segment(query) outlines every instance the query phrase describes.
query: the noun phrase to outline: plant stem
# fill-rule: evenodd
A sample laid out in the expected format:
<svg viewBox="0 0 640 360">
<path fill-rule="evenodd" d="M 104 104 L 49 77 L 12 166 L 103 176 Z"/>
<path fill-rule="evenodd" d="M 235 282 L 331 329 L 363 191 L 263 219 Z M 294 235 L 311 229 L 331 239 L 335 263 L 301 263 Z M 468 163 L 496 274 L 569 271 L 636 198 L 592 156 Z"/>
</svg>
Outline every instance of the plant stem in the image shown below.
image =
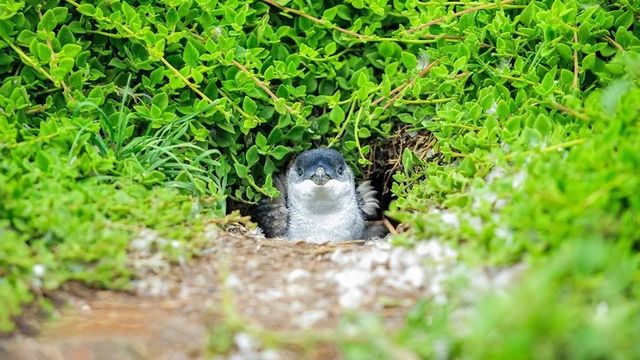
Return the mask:
<svg viewBox="0 0 640 360">
<path fill-rule="evenodd" d="M 579 87 L 579 69 L 578 56 L 577 49 L 574 49 L 573 55 L 574 69 L 574 73 L 573 82 L 572 84 L 573 88 L 577 90 Z M 574 31 L 573 36 L 573 40 L 576 45 L 578 44 L 578 37 L 577 32 Z"/>
<path fill-rule="evenodd" d="M 462 16 L 462 15 L 475 12 L 482 10 L 486 10 L 490 9 L 499 8 L 505 5 L 509 4 L 513 2 L 513 0 L 506 0 L 499 3 L 492 3 L 484 4 L 462 10 L 451 15 L 453 18 Z M 449 16 L 445 15 L 411 29 L 406 30 L 405 33 L 410 34 L 440 23 L 444 22 Z"/>
<path fill-rule="evenodd" d="M 158 59 L 167 67 L 179 78 L 190 88 L 203 99 L 209 103 L 213 102 L 209 97 L 200 91 L 196 85 L 192 83 L 185 77 L 174 67 L 162 56 Z"/>
<path fill-rule="evenodd" d="M 587 140 L 584 138 L 576 139 L 557 144 L 548 146 L 538 150 L 531 150 L 518 153 L 511 153 L 506 155 L 504 159 L 511 160 L 517 155 L 524 155 L 531 154 L 539 152 L 542 153 L 546 153 L 559 150 L 581 144 Z"/>
<path fill-rule="evenodd" d="M 395 96 L 388 101 L 383 107 L 383 112 L 387 110 L 397 100 L 402 96 L 404 90 L 412 86 L 415 81 L 419 78 L 423 77 L 439 62 L 436 59 L 427 66 L 419 73 L 417 77 L 411 79 L 407 82 L 401 86 L 402 88 L 398 90 Z"/>
<path fill-rule="evenodd" d="M 260 0 L 266 3 L 281 10 L 286 13 L 291 13 L 307 19 L 328 29 L 335 30 L 350 36 L 362 42 L 394 42 L 414 44 L 425 44 L 432 43 L 441 38 L 448 39 L 460 39 L 457 37 L 446 35 L 437 35 L 430 39 L 414 39 L 382 37 L 374 35 L 365 35 L 338 26 L 326 20 L 314 17 L 302 11 L 288 7 L 282 5 L 273 0 Z"/>
</svg>

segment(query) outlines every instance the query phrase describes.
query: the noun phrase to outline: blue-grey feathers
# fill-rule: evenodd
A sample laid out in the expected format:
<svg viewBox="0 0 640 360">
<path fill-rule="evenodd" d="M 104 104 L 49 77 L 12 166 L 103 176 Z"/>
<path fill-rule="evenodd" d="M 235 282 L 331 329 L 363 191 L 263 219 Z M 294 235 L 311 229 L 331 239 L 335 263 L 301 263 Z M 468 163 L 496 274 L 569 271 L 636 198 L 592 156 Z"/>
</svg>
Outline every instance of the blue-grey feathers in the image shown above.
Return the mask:
<svg viewBox="0 0 640 360">
<path fill-rule="evenodd" d="M 256 207 L 253 214 L 266 236 L 270 238 L 282 237 L 286 237 L 288 226 L 289 211 L 287 207 L 287 191 L 283 176 L 276 176 L 273 181 L 275 187 L 279 190 L 280 194 L 279 196 L 273 199 L 266 198 L 260 201 Z"/>
<path fill-rule="evenodd" d="M 375 216 L 380 206 L 377 197 L 377 192 L 368 180 L 363 182 L 357 187 L 356 191 L 356 195 L 358 202 L 359 207 L 362 212 L 366 218 L 370 218 Z"/>
</svg>

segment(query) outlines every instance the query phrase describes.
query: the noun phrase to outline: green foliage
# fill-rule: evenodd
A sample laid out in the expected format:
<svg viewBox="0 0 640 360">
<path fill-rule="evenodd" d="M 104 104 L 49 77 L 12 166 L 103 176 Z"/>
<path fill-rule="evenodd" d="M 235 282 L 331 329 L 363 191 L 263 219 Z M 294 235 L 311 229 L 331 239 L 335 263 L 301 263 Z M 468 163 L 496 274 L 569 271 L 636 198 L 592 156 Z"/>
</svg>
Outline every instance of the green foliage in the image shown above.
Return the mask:
<svg viewBox="0 0 640 360">
<path fill-rule="evenodd" d="M 6 329 L 23 304 L 32 301 L 33 265 L 42 264 L 48 269 L 42 284 L 50 289 L 71 278 L 103 286 L 124 286 L 127 272 L 124 262 L 128 240 L 142 227 L 151 227 L 179 239 L 190 239 L 202 212 L 224 215 L 226 198 L 249 202 L 277 194 L 270 180 L 290 155 L 316 144 L 340 147 L 352 164 L 368 165 L 370 157 L 386 153 L 378 145 L 403 130 L 418 140 L 433 135 L 437 141 L 433 150 L 420 143 L 401 149 L 392 190 L 396 198 L 388 214 L 410 225 L 412 230 L 395 241 L 405 244 L 436 236 L 458 246 L 467 261 L 479 263 L 528 262 L 531 269 L 520 286 L 503 298 L 487 297 L 472 306 L 467 332 L 458 332 L 452 308 L 463 302 L 454 291 L 449 309 L 426 302 L 416 308 L 397 340 L 425 358 L 435 356 L 442 343 L 460 357 L 602 357 L 639 355 L 627 339 L 637 332 L 637 290 L 640 211 L 639 109 L 640 105 L 640 4 L 637 0 L 599 3 L 570 0 L 472 2 L 372 1 L 326 2 L 224 1 L 11 1 L 0 3 L 0 229 L 4 251 L 0 252 L 0 296 L 8 306 L 0 308 L 0 327 Z M 363 354 L 363 344 L 344 344 L 344 353 L 357 358 Z M 604 320 L 591 316 L 601 303 L 611 307 L 611 316 Z M 532 307 L 521 309 L 521 303 L 533 297 Z"/>
<path fill-rule="evenodd" d="M 55 115 L 42 120 L 37 128 L 31 131 L 23 130 L 19 136 L 15 125 L 0 119 L 0 132 L 4 144 L 0 161 L 0 235 L 0 297 L 4 306 L 0 309 L 0 332 L 12 329 L 12 317 L 21 313 L 21 306 L 34 300 L 32 290 L 40 294 L 53 290 L 66 281 L 77 280 L 99 287 L 127 288 L 130 272 L 127 268 L 127 248 L 129 241 L 145 228 L 155 229 L 161 235 L 178 241 L 192 239 L 202 229 L 197 202 L 175 190 L 158 187 L 150 189 L 146 185 L 152 176 L 120 176 L 113 179 L 101 179 L 100 174 L 109 174 L 117 167 L 114 156 L 101 156 L 99 149 L 90 144 L 89 139 L 100 130 L 95 124 L 79 117 L 73 119 Z M 188 255 L 196 242 L 191 241 L 190 245 L 183 243 L 181 255 Z"/>
<path fill-rule="evenodd" d="M 402 157 L 404 170 L 395 176 L 394 192 L 399 198 L 392 206 L 391 215 L 414 226 L 410 234 L 396 240 L 405 243 L 436 236 L 459 244 L 463 258 L 475 264 L 525 262 L 530 266 L 523 280 L 507 294 L 486 295 L 469 306 L 462 293 L 452 286 L 450 303 L 445 306 L 430 304 L 416 308 L 416 321 L 409 320 L 399 340 L 427 358 L 446 350 L 447 356 L 471 358 L 636 358 L 640 351 L 632 340 L 639 314 L 637 278 L 640 273 L 637 251 L 640 241 L 637 230 L 640 225 L 640 158 L 637 150 L 640 139 L 640 38 L 638 27 L 631 19 L 638 16 L 638 4 L 602 6 L 557 1 L 528 3 L 520 12 L 497 13 L 491 18 L 474 17 L 474 32 L 487 36 L 482 41 L 495 45 L 494 51 L 472 54 L 464 67 L 473 72 L 472 83 L 458 99 L 435 108 L 425 127 L 435 135 L 441 155 L 427 163 L 406 150 Z M 465 306 L 469 315 L 462 318 L 457 310 Z"/>
</svg>

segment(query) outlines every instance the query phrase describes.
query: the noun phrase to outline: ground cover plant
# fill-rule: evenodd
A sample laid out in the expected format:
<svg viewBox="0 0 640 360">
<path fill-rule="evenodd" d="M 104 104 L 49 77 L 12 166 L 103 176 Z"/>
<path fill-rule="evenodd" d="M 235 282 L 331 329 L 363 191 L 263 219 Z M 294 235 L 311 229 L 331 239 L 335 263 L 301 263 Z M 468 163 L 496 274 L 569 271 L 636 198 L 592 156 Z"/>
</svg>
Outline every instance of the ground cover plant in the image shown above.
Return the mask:
<svg viewBox="0 0 640 360">
<path fill-rule="evenodd" d="M 166 247 L 178 257 L 197 251 L 199 229 L 209 220 L 228 214 L 228 201 L 250 204 L 276 193 L 271 178 L 290 156 L 314 145 L 338 147 L 362 175 L 379 177 L 394 197 L 387 215 L 403 224 L 394 241 L 399 247 L 436 237 L 456 246 L 467 263 L 503 266 L 524 261 L 528 268 L 521 283 L 506 294 L 479 299 L 463 320 L 453 314 L 465 301 L 452 284 L 449 302 L 443 306 L 426 299 L 408 317 L 406 326 L 392 340 L 423 357 L 514 358 L 527 357 L 630 358 L 640 356 L 634 336 L 640 329 L 638 248 L 640 219 L 640 1 L 497 1 L 493 2 L 421 1 L 186 1 L 7 1 L 0 4 L 0 295 L 0 330 L 9 331 L 22 308 L 71 279 L 98 286 L 117 288 L 127 287 L 126 248 L 141 228 L 151 228 L 179 242 L 181 248 Z M 374 331 L 368 343 L 343 343 L 346 357 L 363 357 L 389 334 Z"/>
</svg>

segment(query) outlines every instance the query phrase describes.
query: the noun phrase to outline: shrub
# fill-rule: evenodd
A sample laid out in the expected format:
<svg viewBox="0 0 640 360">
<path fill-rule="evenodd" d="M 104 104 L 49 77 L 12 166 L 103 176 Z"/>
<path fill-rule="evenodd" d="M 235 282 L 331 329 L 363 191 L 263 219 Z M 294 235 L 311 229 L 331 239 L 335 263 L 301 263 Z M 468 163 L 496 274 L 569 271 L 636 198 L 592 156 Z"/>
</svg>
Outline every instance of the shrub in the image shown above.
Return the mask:
<svg viewBox="0 0 640 360">
<path fill-rule="evenodd" d="M 422 306 L 398 340 L 424 356 L 432 356 L 433 344 L 413 341 L 428 335 L 443 337 L 455 356 L 512 357 L 533 347 L 535 356 L 607 357 L 618 349 L 629 356 L 638 355 L 623 335 L 606 337 L 607 329 L 618 328 L 621 334 L 633 334 L 635 327 L 625 323 L 625 316 L 637 320 L 637 261 L 640 181 L 639 138 L 640 78 L 639 2 L 530 1 L 462 2 L 381 1 L 311 2 L 170 0 L 164 1 L 9 1 L 0 4 L 0 103 L 0 230 L 4 257 L 0 257 L 0 293 L 8 306 L 0 310 L 0 327 L 10 329 L 10 320 L 31 297 L 34 264 L 47 264 L 44 284 L 53 289 L 64 280 L 79 279 L 104 286 L 121 286 L 128 273 L 123 264 L 127 242 L 141 226 L 167 230 L 178 223 L 174 236 L 189 240 L 193 233 L 179 235 L 179 230 L 202 221 L 202 214 L 225 215 L 227 199 L 251 203 L 277 193 L 270 180 L 291 154 L 319 144 L 338 147 L 363 174 L 394 178 L 388 183 L 395 198 L 388 213 L 411 229 L 394 240 L 404 246 L 433 236 L 458 245 L 466 261 L 484 264 L 524 261 L 535 267 L 506 299 L 487 298 L 474 307 L 470 333 L 450 332 L 454 319 L 442 315 L 436 325 L 420 321 Z M 600 303 L 615 305 L 615 317 L 604 323 L 589 317 Z M 519 302 L 538 293 L 539 298 L 527 312 L 520 311 Z M 113 223 L 126 225 L 124 230 L 111 229 Z M 550 321 L 546 310 L 561 317 Z M 495 351 L 482 347 L 491 340 Z"/>
</svg>

